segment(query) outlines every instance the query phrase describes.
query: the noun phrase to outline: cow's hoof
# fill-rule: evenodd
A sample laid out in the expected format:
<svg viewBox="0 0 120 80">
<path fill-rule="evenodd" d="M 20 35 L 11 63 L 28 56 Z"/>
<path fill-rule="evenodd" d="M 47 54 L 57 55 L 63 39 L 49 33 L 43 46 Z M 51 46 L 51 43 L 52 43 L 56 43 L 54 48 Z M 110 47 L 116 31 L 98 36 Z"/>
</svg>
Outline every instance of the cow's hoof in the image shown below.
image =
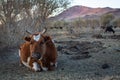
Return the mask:
<svg viewBox="0 0 120 80">
<path fill-rule="evenodd" d="M 34 69 L 30 69 L 34 72 L 41 72 L 41 69 L 36 70 Z"/>
<path fill-rule="evenodd" d="M 42 70 L 37 70 L 34 72 L 40 72 Z"/>
<path fill-rule="evenodd" d="M 42 67 L 43 72 L 44 71 L 48 71 L 48 68 L 46 67 Z"/>
</svg>

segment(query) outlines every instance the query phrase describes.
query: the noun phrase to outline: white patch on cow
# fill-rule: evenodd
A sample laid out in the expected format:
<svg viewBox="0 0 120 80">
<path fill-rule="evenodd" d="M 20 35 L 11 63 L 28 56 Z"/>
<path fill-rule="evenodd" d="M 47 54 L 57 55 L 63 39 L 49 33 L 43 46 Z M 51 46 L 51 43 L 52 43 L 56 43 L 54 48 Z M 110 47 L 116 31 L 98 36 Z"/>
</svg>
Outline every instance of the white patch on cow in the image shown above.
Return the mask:
<svg viewBox="0 0 120 80">
<path fill-rule="evenodd" d="M 47 71 L 49 69 L 46 67 L 42 67 L 43 72 L 44 71 Z"/>
<path fill-rule="evenodd" d="M 33 65 L 33 69 L 36 71 L 40 71 L 40 67 L 38 63 L 36 62 L 34 62 Z"/>
<path fill-rule="evenodd" d="M 50 62 L 50 65 L 53 66 L 55 64 L 52 62 Z"/>
<path fill-rule="evenodd" d="M 26 67 L 31 68 L 27 62 L 22 61 L 22 62 Z"/>
<path fill-rule="evenodd" d="M 28 57 L 27 60 L 27 64 L 31 63 L 30 62 L 30 57 Z"/>
<path fill-rule="evenodd" d="M 35 41 L 39 41 L 39 40 L 41 36 L 40 34 L 39 34 L 35 36 L 34 34 L 33 38 Z"/>
<path fill-rule="evenodd" d="M 19 58 L 20 56 L 20 48 L 19 50 Z"/>
<path fill-rule="evenodd" d="M 56 69 L 58 65 L 58 62 L 56 62 L 55 65 Z"/>
</svg>

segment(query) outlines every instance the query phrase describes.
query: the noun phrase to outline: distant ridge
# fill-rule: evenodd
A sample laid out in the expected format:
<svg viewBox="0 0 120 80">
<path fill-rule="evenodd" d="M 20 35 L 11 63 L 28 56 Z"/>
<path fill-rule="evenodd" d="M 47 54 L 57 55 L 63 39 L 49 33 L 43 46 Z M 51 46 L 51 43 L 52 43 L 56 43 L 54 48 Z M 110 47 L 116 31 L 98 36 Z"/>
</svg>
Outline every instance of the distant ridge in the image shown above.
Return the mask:
<svg viewBox="0 0 120 80">
<path fill-rule="evenodd" d="M 96 18 L 104 14 L 111 13 L 116 16 L 120 16 L 120 9 L 116 8 L 104 7 L 106 8 L 94 8 L 83 6 L 77 6 L 79 5 L 71 7 L 70 8 L 66 10 L 54 17 L 51 19 L 60 20 L 70 20 L 75 19 L 80 17 L 85 18 Z"/>
</svg>

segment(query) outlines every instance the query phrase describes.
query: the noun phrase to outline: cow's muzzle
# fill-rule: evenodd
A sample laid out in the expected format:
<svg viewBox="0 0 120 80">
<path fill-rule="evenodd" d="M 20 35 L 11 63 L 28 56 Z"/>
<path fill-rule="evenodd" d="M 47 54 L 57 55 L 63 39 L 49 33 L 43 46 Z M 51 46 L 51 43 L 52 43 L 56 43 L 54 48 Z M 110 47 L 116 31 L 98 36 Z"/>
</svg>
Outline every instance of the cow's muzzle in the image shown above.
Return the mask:
<svg viewBox="0 0 120 80">
<path fill-rule="evenodd" d="M 39 59 L 41 58 L 41 54 L 39 53 L 32 53 L 32 56 L 31 57 L 38 60 Z"/>
</svg>

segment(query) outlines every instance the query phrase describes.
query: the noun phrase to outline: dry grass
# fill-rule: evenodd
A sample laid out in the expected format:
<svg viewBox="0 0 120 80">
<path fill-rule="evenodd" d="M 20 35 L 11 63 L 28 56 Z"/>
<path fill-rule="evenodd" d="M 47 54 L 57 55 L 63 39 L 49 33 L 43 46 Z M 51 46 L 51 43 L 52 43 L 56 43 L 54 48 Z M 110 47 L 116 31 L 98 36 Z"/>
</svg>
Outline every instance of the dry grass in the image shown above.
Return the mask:
<svg viewBox="0 0 120 80">
<path fill-rule="evenodd" d="M 27 18 L 28 19 L 24 19 L 13 24 L 0 25 L 0 37 L 1 35 L 0 41 L 0 45 L 3 45 L 1 46 L 0 47 L 0 49 L 5 48 L 15 47 L 19 45 L 23 42 L 23 38 L 28 35 L 26 32 L 26 30 L 28 30 L 32 32 L 38 31 L 36 30 L 39 29 L 35 27 L 32 20 Z"/>
<path fill-rule="evenodd" d="M 49 30 L 48 32 L 50 32 L 56 42 L 56 47 L 60 46 L 61 48 L 62 49 L 58 50 L 58 67 L 55 71 L 37 72 L 33 72 L 23 66 L 21 67 L 19 66 L 19 62 L 18 49 L 16 48 L 10 48 L 6 50 L 6 49 L 1 51 L 0 56 L 0 70 L 1 68 L 0 75 L 0 80 L 120 80 L 120 40 L 111 38 L 99 39 L 94 38 L 91 36 L 98 33 L 98 31 L 90 31 L 92 32 L 83 31 L 78 37 L 74 36 L 74 38 L 71 38 L 69 34 L 66 34 L 64 37 L 64 31 L 58 35 L 56 35 L 51 33 L 55 33 L 55 31 L 53 32 Z M 103 69 L 101 66 L 104 64 L 108 64 L 109 66 L 109 68 Z M 90 57 L 84 57 L 83 52 L 88 52 L 88 55 L 90 55 Z M 120 35 L 120 29 L 117 29 L 116 35 Z M 104 36 L 108 36 L 113 35 L 108 33 L 106 34 L 107 33 L 101 35 Z M 58 34 L 60 32 L 56 31 L 57 33 Z M 80 58 L 81 56 L 82 54 L 82 58 Z"/>
</svg>

